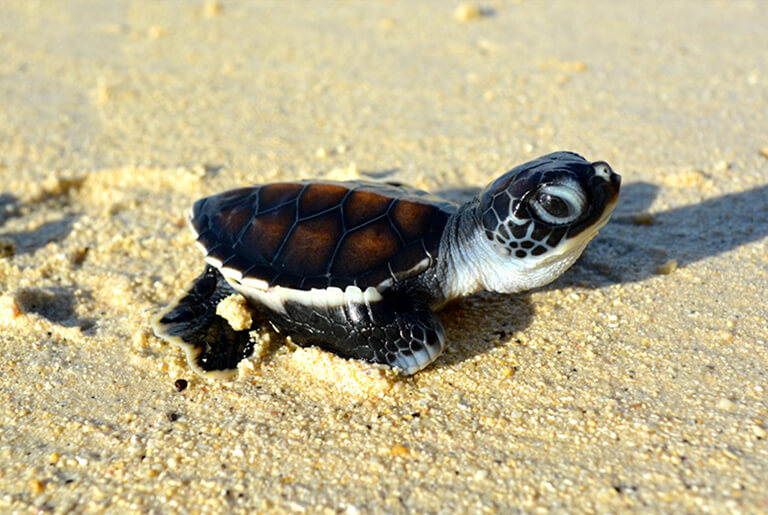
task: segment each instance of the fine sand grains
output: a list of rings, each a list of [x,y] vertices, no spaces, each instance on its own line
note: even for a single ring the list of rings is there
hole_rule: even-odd
[[[301,4],[194,0],[178,2],[32,2],[9,0],[0,5],[0,272],[0,512],[249,512],[368,513],[443,512],[674,512],[759,513],[768,511],[768,304],[768,179],[767,16],[761,2],[616,2],[604,5],[585,0],[457,2],[305,2]],[[448,306],[441,313],[449,342],[445,353],[427,369],[409,379],[312,349],[298,348],[267,326],[252,332],[254,352],[227,381],[199,377],[190,369],[183,351],[153,336],[149,323],[204,267],[185,220],[195,198],[259,182],[305,178],[366,179],[408,183],[462,202],[511,166],[557,149],[608,161],[624,180],[615,217],[590,244],[581,260],[555,284],[518,297],[481,293]],[[222,308],[234,327],[246,327],[252,313],[235,297]]]

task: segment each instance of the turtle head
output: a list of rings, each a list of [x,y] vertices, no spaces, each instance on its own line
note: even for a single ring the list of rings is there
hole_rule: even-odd
[[[620,176],[614,173],[608,164],[601,161],[590,163],[580,156],[569,152],[556,152],[516,167],[487,186],[479,196],[479,209],[483,240],[496,265],[480,272],[482,284],[488,289],[501,292],[520,291],[549,283],[574,263],[588,243],[607,222],[616,204],[620,187]]]

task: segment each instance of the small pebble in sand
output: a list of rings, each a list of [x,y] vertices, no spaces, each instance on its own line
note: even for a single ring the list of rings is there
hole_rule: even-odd
[[[670,274],[676,270],[678,265],[677,260],[672,259],[659,266],[654,269],[654,273],[660,275],[666,275]]]
[[[43,482],[36,478],[33,478],[29,480],[29,484],[30,488],[33,492],[33,493],[38,494],[42,493],[45,489],[45,486]]]
[[[109,102],[112,97],[112,91],[104,81],[100,80],[99,81],[94,91],[95,102],[99,105],[103,105]]]
[[[728,170],[731,168],[731,164],[724,160],[721,160],[714,164],[714,169],[719,172],[723,172]]]
[[[67,257],[70,263],[74,266],[81,266],[85,260],[91,248],[86,246],[84,247],[78,247],[67,253]]]
[[[728,344],[734,341],[734,336],[732,332],[725,330],[721,329],[716,331],[713,336],[713,341],[723,344]]]
[[[10,257],[16,254],[16,248],[15,243],[11,240],[4,239],[0,239],[0,257]]]
[[[479,6],[475,4],[465,3],[466,4],[461,4],[454,9],[453,15],[454,19],[460,22],[465,22],[473,20],[482,16],[482,12]]]
[[[631,220],[634,225],[648,226],[656,224],[656,219],[654,215],[650,213],[638,213],[631,216]]]
[[[216,314],[220,316],[226,320],[234,330],[238,331],[247,329],[252,326],[253,321],[251,309],[246,300],[241,294],[233,294],[224,299],[217,305]]]
[[[571,63],[572,70],[575,72],[583,72],[587,70],[587,66],[585,62],[581,61],[575,61]]]
[[[148,30],[148,38],[152,40],[156,40],[160,38],[166,34],[166,29],[159,25],[152,25]]]
[[[187,388],[188,384],[187,380],[183,379],[178,379],[174,382],[174,386],[177,391],[180,392],[184,391]]]
[[[410,452],[408,448],[400,444],[397,444],[391,447],[391,453],[395,456],[407,456]]]
[[[218,1],[214,0],[209,0],[204,4],[203,11],[203,16],[207,18],[212,18],[220,14],[222,10],[222,5]]]
[[[722,398],[717,401],[716,407],[721,410],[729,411],[734,409],[737,406],[734,402],[727,398]]]
[[[12,319],[19,317],[22,313],[22,309],[15,297],[11,296],[0,296],[0,318],[7,320]]]
[[[759,154],[763,157],[768,159],[768,145],[766,145],[759,150]]]

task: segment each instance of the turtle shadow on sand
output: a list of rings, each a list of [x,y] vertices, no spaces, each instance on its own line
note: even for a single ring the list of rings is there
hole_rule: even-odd
[[[505,295],[483,292],[450,303],[438,314],[446,330],[446,348],[431,367],[437,368],[450,367],[468,360],[474,356],[483,354],[501,345],[512,345],[505,340],[512,335],[525,330],[533,318],[534,311],[527,294]],[[467,327],[474,328],[467,331]],[[494,313],[493,317],[487,314]]]

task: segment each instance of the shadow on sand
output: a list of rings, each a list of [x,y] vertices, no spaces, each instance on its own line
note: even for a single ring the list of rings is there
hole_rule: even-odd
[[[75,308],[77,301],[76,286],[59,286],[47,288],[29,287],[20,289],[15,292],[14,296],[23,313],[34,313],[51,322],[66,327],[80,327],[84,332],[94,327],[97,319],[78,317]],[[87,298],[90,298],[90,293],[80,293]]]
[[[14,254],[31,253],[43,247],[50,242],[63,240],[69,235],[79,215],[71,212],[64,211],[62,216],[56,220],[45,222],[31,230],[15,232],[0,232],[0,239],[12,241],[15,247]],[[10,219],[23,216],[22,205],[14,195],[0,192],[0,228]]]
[[[727,194],[695,204],[676,208],[655,214],[651,224],[637,224],[632,215],[646,211],[658,192],[658,186],[641,182],[630,184],[625,188],[613,220],[587,248],[583,256],[559,284],[580,284],[589,287],[597,287],[641,281],[654,275],[654,269],[669,259],[675,259],[681,267],[721,254],[768,236],[768,185],[737,193]]]

